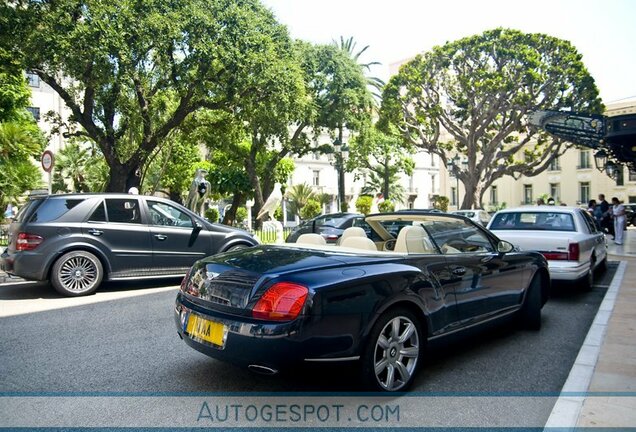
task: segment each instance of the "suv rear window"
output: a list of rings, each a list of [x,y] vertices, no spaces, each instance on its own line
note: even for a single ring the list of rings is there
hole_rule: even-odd
[[[33,215],[29,218],[29,222],[33,223],[37,222],[42,223],[56,220],[65,214],[74,207],[84,201],[84,199],[72,198],[50,198],[42,201],[43,203],[33,211]]]
[[[575,227],[572,214],[559,212],[508,212],[496,214],[489,228],[491,230],[531,230],[554,231],[575,231]]]

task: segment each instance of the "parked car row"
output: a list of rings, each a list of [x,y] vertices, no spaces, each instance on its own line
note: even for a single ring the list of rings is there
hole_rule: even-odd
[[[209,222],[176,203],[156,197],[119,194],[74,194],[37,197],[24,206],[9,228],[9,244],[0,261],[3,270],[30,280],[49,280],[58,292],[71,296],[91,294],[106,280],[184,275],[173,312],[178,334],[189,346],[212,357],[246,367],[257,372],[272,374],[301,362],[360,362],[360,376],[371,389],[392,392],[405,390],[412,383],[428,342],[481,325],[513,317],[527,329],[538,330],[541,326],[541,310],[549,296],[551,280],[574,280],[584,288],[591,288],[595,271],[607,267],[606,239],[585,209],[547,206],[507,209],[496,213],[490,220],[478,209],[451,214],[428,210],[409,210],[369,215],[342,213],[321,216],[298,226],[285,244],[261,245],[248,232]]]

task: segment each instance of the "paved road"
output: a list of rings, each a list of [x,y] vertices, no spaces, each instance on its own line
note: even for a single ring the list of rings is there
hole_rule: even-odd
[[[354,366],[336,366],[305,369],[274,377],[262,376],[209,358],[189,348],[178,337],[173,323],[172,310],[178,281],[171,281],[172,289],[148,284],[141,288],[123,283],[107,285],[98,301],[86,304],[86,300],[57,298],[46,285],[0,286],[0,357],[0,392],[198,392],[359,391]],[[573,286],[556,285],[550,300],[543,310],[543,329],[539,332],[520,331],[510,324],[473,332],[469,335],[435,344],[414,382],[413,391],[443,393],[559,393],[616,269],[616,263],[610,263],[610,270],[596,280],[595,287],[591,292],[578,292]],[[25,313],[24,300],[37,305],[38,312]],[[537,416],[547,419],[552,404],[547,404]],[[19,314],[11,316],[12,304],[22,304]],[[49,311],[43,305],[54,304]]]

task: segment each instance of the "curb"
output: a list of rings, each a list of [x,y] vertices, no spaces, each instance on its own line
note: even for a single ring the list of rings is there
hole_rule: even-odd
[[[616,300],[627,266],[627,261],[620,261],[619,266],[609,287],[587,335],[558,398],[545,425],[544,430],[556,428],[568,428],[567,430],[576,428],[582,407],[587,396],[574,396],[573,394],[587,393],[596,365]]]

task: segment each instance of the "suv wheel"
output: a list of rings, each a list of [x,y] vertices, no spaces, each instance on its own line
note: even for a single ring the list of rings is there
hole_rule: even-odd
[[[85,251],[73,251],[65,254],[57,260],[53,266],[51,274],[51,283],[58,292],[66,296],[78,296],[87,295],[93,293],[101,283],[103,276],[103,268],[101,263],[95,255]]]

